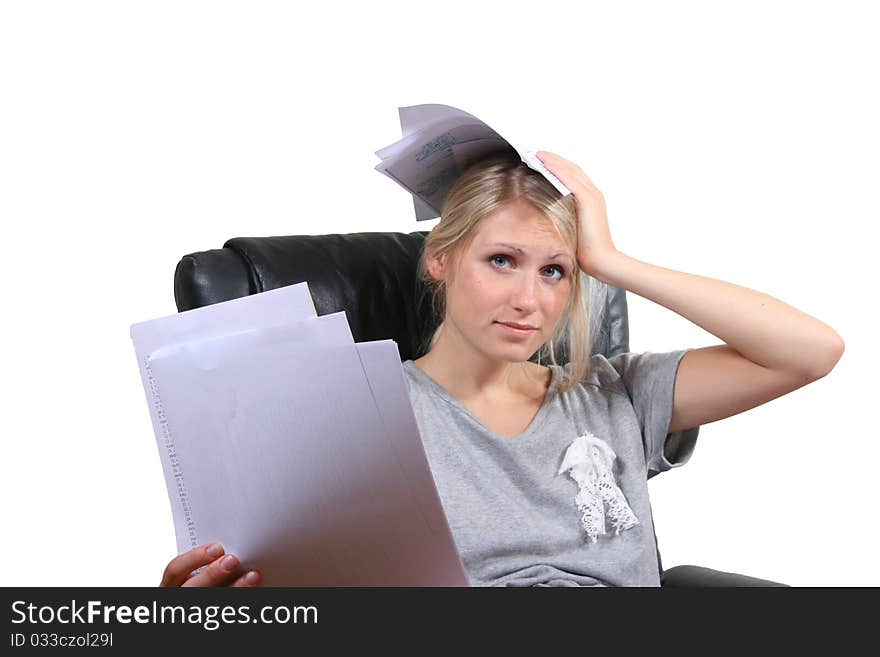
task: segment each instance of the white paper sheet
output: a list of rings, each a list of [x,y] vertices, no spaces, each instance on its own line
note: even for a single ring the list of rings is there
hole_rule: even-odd
[[[266,585],[317,586],[469,586],[440,502],[414,419],[396,344],[392,340],[354,344],[343,312],[280,324],[249,327],[244,315],[267,323],[278,320],[269,310],[273,304],[293,315],[309,314],[291,300],[303,298],[293,286],[249,297],[256,312],[241,300],[231,312],[216,305],[178,315],[186,329],[172,328],[173,318],[163,318],[131,327],[172,505],[179,552],[215,539],[241,558],[244,566],[260,568]],[[220,325],[192,314],[209,309]],[[226,322],[234,326],[234,333],[222,333]]]
[[[295,285],[283,287],[134,324],[129,329],[139,360],[159,347],[175,342],[248,330],[256,327],[295,322],[305,318],[317,315],[306,281]]]

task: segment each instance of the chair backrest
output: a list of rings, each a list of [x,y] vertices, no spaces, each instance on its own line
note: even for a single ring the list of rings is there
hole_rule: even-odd
[[[396,341],[402,361],[417,358],[438,324],[422,282],[417,279],[417,266],[428,231],[408,233],[388,232],[232,238],[222,248],[187,254],[177,264],[174,276],[174,297],[179,312],[306,281],[319,316],[344,310],[355,342],[389,339]],[[611,286],[597,285],[591,301],[594,321],[591,352],[609,357],[629,350],[628,314],[625,290]],[[568,362],[568,346],[564,341],[557,346],[557,363]]]

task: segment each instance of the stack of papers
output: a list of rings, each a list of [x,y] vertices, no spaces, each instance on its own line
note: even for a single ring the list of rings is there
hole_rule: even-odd
[[[132,325],[131,332],[172,508],[178,553],[215,540],[241,559],[243,568],[259,568],[266,586],[470,586],[441,505],[417,427],[396,342],[392,340],[354,343],[344,312],[317,317],[306,283],[301,283]]]
[[[471,163],[497,152],[513,149],[530,168],[542,173],[564,196],[572,192],[535,156],[535,151],[521,145],[514,146],[480,119],[462,110],[442,104],[423,104],[398,108],[403,139],[374,152],[382,161],[374,168],[393,180],[413,195],[415,212],[417,221],[437,218],[441,215],[442,205],[455,181]]]

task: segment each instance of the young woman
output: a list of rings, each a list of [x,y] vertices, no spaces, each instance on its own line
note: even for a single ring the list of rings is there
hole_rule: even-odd
[[[423,357],[403,362],[412,404],[438,491],[465,568],[474,586],[659,586],[659,567],[647,485],[647,478],[687,462],[695,446],[700,426],[748,410],[828,375],[845,350],[841,337],[828,325],[766,294],[725,282],[654,266],[618,252],[611,238],[603,195],[579,166],[558,155],[539,150],[540,159],[573,193],[564,198],[546,179],[510,154],[495,155],[470,166],[457,180],[444,203],[440,221],[426,239],[419,274],[431,288],[442,320]],[[722,340],[720,345],[661,353],[591,354],[591,312],[583,278],[632,291],[684,316]],[[173,559],[166,568],[161,586],[256,585],[260,575],[240,572],[237,557],[200,546]],[[568,361],[561,367],[555,351],[563,338],[568,344]]]

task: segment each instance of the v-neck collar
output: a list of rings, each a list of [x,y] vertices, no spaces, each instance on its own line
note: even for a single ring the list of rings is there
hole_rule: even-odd
[[[403,364],[421,381],[445,402],[466,416],[483,431],[498,441],[509,443],[518,443],[527,439],[539,430],[543,424],[549,411],[550,406],[556,393],[559,380],[559,371],[552,364],[548,365],[551,371],[551,380],[540,407],[530,423],[521,433],[514,436],[508,436],[497,433],[488,427],[469,409],[453,396],[443,387],[411,360],[406,360]]]

